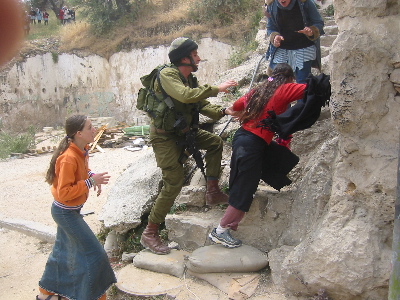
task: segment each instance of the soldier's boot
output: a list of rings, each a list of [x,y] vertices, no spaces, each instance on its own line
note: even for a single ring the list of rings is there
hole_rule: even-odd
[[[170,248],[166,245],[163,244],[160,238],[158,230],[159,228],[159,224],[156,224],[149,221],[148,224],[143,232],[141,237],[140,242],[142,246],[148,249],[152,252],[156,254],[162,255],[170,253]]]
[[[227,195],[221,191],[218,185],[218,180],[207,180],[206,202],[206,205],[211,206],[213,206],[219,204],[228,204],[228,199],[229,199],[228,195]]]

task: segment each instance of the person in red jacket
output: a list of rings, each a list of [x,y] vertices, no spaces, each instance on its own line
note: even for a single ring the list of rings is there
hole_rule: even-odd
[[[295,76],[291,67],[285,63],[281,63],[276,65],[271,76],[258,86],[237,100],[232,106],[227,108],[225,113],[238,118],[241,123],[241,127],[236,132],[233,139],[232,146],[231,169],[229,183],[229,204],[222,218],[218,227],[213,229],[208,238],[213,242],[221,244],[229,248],[235,248],[242,245],[241,241],[231,236],[229,229],[237,230],[239,223],[249,209],[253,200],[253,196],[256,191],[262,175],[264,155],[275,134],[268,130],[258,127],[260,121],[268,116],[270,111],[274,111],[276,115],[283,113],[288,107],[290,103],[302,98],[307,85],[294,83]]]
[[[116,280],[114,273],[109,263],[107,255],[104,249],[81,215],[80,211],[87,199],[91,188],[97,191],[98,196],[101,192],[101,185],[108,183],[110,176],[106,173],[92,173],[88,165],[88,144],[93,142],[96,132],[89,118],[83,115],[76,115],[67,119],[65,127],[66,136],[60,143],[58,148],[53,155],[46,176],[46,182],[52,184],[51,191],[54,198],[51,210],[53,218],[57,225],[57,232],[53,249],[46,264],[45,269],[39,284],[40,295],[36,296],[37,300],[65,299],[106,300],[106,291]]]

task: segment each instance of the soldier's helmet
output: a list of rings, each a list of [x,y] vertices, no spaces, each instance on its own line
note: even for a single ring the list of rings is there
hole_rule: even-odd
[[[182,37],[178,37],[180,38],[175,39],[171,44],[168,55],[171,63],[176,63],[180,61],[180,59],[184,58],[185,57],[189,57],[191,52],[194,50],[198,49],[198,45],[192,40],[188,38]]]

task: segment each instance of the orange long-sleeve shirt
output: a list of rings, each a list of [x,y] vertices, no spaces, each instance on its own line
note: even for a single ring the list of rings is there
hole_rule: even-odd
[[[88,167],[88,156],[78,148],[75,144],[71,142],[68,149],[57,158],[55,169],[55,176],[51,190],[53,196],[56,201],[68,206],[75,206],[84,204],[88,198],[89,190],[85,182],[85,180],[89,178],[88,172],[90,171]]]

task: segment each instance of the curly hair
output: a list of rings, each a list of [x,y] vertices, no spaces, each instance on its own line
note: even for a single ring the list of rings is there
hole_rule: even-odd
[[[248,102],[247,102],[245,110],[240,119],[241,124],[248,122],[248,121],[257,119],[262,113],[265,106],[275,92],[277,88],[283,84],[294,80],[295,76],[292,68],[288,64],[284,63],[278,63],[274,69],[271,76],[268,80],[264,80],[261,84],[254,88],[254,91],[251,95]]]

